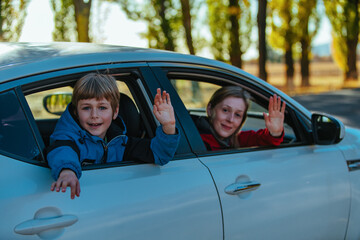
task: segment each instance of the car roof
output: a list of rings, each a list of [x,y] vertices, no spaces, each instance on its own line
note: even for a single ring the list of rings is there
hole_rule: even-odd
[[[166,62],[189,63],[210,66],[214,66],[237,72],[242,70],[230,65],[214,60],[191,55],[172,52],[168,51],[153,49],[119,46],[102,44],[86,43],[54,42],[48,43],[36,43],[15,42],[11,43],[0,43],[0,83],[6,81],[23,77],[56,70],[85,66],[100,64],[106,64],[126,62]],[[243,74],[248,74],[242,71]]]

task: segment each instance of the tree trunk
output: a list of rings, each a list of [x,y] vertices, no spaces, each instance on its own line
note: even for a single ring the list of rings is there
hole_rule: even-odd
[[[309,58],[309,41],[307,37],[305,37],[300,40],[300,41],[302,49],[301,60],[301,86],[306,87],[310,86],[309,75],[310,77],[309,70],[310,61]]]
[[[259,68],[259,78],[264,79],[262,80],[267,81],[266,60],[267,60],[266,41],[266,18],[267,0],[259,0],[258,5],[258,13],[257,17],[258,31],[258,38],[259,43],[258,47],[259,53],[259,60],[258,64]]]
[[[241,56],[242,55],[241,50],[239,37],[239,33],[240,25],[239,27],[240,8],[238,0],[229,0],[229,19],[231,24],[230,35],[230,47],[229,51],[230,59],[231,64],[235,66],[240,68],[242,67],[242,63]]]
[[[159,14],[161,21],[160,25],[163,32],[165,36],[165,40],[166,39],[164,44],[165,48],[165,50],[174,51],[175,51],[175,46],[173,37],[171,31],[172,31],[170,25],[169,21],[166,18],[166,13],[165,15],[166,9],[166,0],[158,0],[156,1],[159,7]]]
[[[354,81],[358,80],[357,68],[356,63],[357,57],[356,50],[358,41],[358,37],[355,37],[355,39],[348,40],[347,43],[348,52],[347,57],[347,65],[348,69],[345,74],[345,81]]]
[[[189,0],[181,0],[182,12],[182,16],[183,24],[185,31],[186,42],[188,47],[189,51],[190,54],[195,55],[195,50],[193,44],[192,33],[191,18],[190,9],[190,5]]]
[[[354,20],[355,24],[349,29],[348,30],[348,36],[349,36],[346,42],[348,51],[347,52],[347,70],[345,74],[345,81],[357,81],[358,79],[357,68],[356,64],[357,60],[357,53],[356,53],[358,41],[359,29],[359,11],[358,9],[359,5],[359,1],[357,0],[351,0],[353,1],[349,1],[349,4],[355,7],[355,18]]]
[[[90,14],[91,4],[92,0],[87,0],[89,1],[85,2],[82,0],[73,0],[73,2],[75,9],[75,17],[77,26],[78,40],[80,42],[90,42],[89,32]]]
[[[181,0],[182,11],[182,15],[183,25],[185,30],[185,34],[187,46],[190,54],[195,55],[195,49],[193,44],[192,33],[191,17],[190,10],[190,4],[189,0]],[[202,97],[199,85],[199,83],[195,81],[192,81],[191,87],[192,93],[192,101],[194,102],[198,102],[202,100]]]
[[[292,47],[290,44],[286,44],[289,46],[286,49],[285,55],[286,73],[286,83],[287,87],[290,91],[293,90],[294,86],[293,82],[294,72],[294,65],[293,58]]]

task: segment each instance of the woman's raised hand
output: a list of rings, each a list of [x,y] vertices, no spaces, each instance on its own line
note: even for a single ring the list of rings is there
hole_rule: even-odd
[[[286,105],[284,101],[281,105],[281,98],[275,94],[274,95],[270,97],[268,109],[269,114],[263,113],[266,127],[269,131],[270,133],[273,137],[277,137],[281,136],[284,129],[284,114]]]

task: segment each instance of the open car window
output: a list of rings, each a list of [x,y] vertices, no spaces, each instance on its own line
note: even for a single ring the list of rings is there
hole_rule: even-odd
[[[207,116],[206,111],[206,107],[213,93],[218,89],[226,85],[240,85],[237,83],[230,83],[229,79],[224,79],[224,81],[210,81],[211,78],[201,77],[197,76],[195,79],[191,73],[187,79],[185,72],[181,72],[181,77],[176,74],[168,73],[168,77],[179,95],[191,117],[198,116]],[[256,92],[256,90],[249,91],[247,86],[246,90],[251,93],[250,107],[247,113],[247,119],[241,131],[253,130],[255,131],[265,128],[265,122],[263,116],[263,112],[268,112],[268,99],[271,95],[264,95],[264,93]],[[296,131],[294,122],[287,109],[285,116],[285,120],[284,124],[285,134],[283,143],[281,145],[283,146],[298,142],[300,142],[299,135]]]
[[[29,110],[29,114],[32,115],[40,137],[44,144],[43,151],[50,145],[50,138],[60,117],[65,110],[67,106],[71,103],[73,87],[78,79],[87,73],[80,74],[68,75],[60,76],[56,79],[44,79],[41,85],[40,81],[36,82],[37,85],[27,85],[22,88]],[[121,72],[117,71],[112,75],[116,80],[120,94],[119,113],[126,127],[126,135],[130,137],[150,139],[154,137],[157,125],[156,119],[152,110],[152,97],[147,95],[145,83],[143,79],[138,76],[141,74],[134,74],[138,70],[131,69],[129,70],[121,69]],[[114,163],[116,165],[128,164],[133,161],[129,160],[130,161]],[[87,168],[94,166],[85,166]]]
[[[63,87],[58,87],[46,90],[33,93],[25,96],[35,120],[46,119],[58,119],[61,115],[65,109],[67,105],[71,100],[73,89],[71,86],[67,86]],[[127,95],[133,100],[133,97],[128,87],[125,83],[121,81],[117,81],[118,88],[120,92]],[[47,100],[49,102],[43,102]]]
[[[72,89],[73,82],[69,82],[70,86],[65,86],[57,87],[36,92],[25,96],[45,144],[45,146],[49,146],[50,136],[54,130],[56,124],[61,115],[65,110],[67,106],[71,101],[73,88]],[[134,110],[130,109],[130,111],[136,111],[140,118],[139,110],[134,101],[134,98],[131,93],[129,88],[125,82],[121,81],[117,81],[118,88],[121,94],[120,106],[123,106],[125,104],[134,104]],[[134,120],[128,119],[130,117],[126,114],[120,108],[120,114],[124,121],[127,122],[128,130],[129,135],[135,135],[135,137],[144,137],[145,134],[139,130],[139,134],[135,134],[132,125],[133,121],[136,121],[137,126],[140,128],[143,125],[139,122],[139,118]],[[129,109],[131,107],[125,106]],[[123,105],[121,100],[124,101]],[[75,81],[78,79],[74,79],[74,83]]]

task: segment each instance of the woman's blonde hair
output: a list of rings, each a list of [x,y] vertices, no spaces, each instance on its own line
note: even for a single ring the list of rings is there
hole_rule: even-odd
[[[214,109],[216,105],[220,103],[225,99],[229,97],[234,97],[243,99],[245,103],[245,109],[242,121],[231,137],[231,147],[237,147],[240,145],[239,144],[237,136],[245,122],[247,118],[247,112],[250,105],[250,94],[240,86],[225,86],[215,91],[210,100],[208,103],[207,107],[210,111],[209,118],[210,123],[212,124],[213,119],[215,118],[215,114]]]
[[[72,104],[76,110],[77,105],[80,100],[87,99],[95,98],[99,100],[103,98],[107,99],[110,103],[113,111],[115,111],[119,105],[120,97],[120,93],[117,87],[115,78],[110,75],[105,74],[93,73],[89,73],[77,81],[74,87],[72,99]]]

